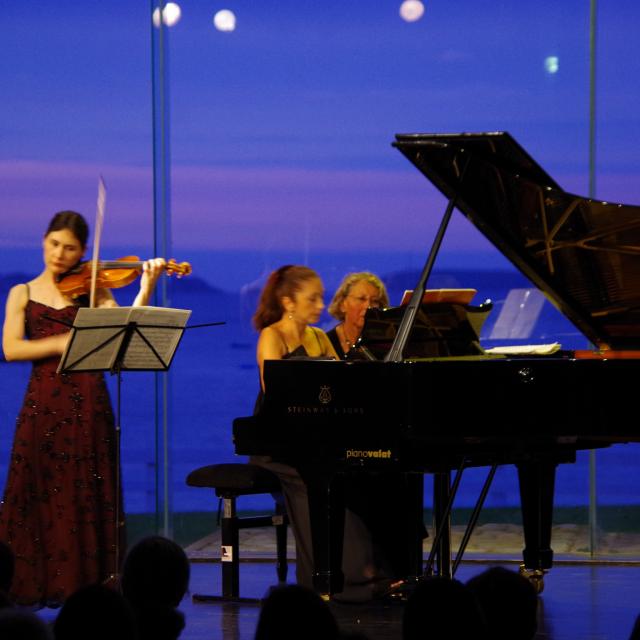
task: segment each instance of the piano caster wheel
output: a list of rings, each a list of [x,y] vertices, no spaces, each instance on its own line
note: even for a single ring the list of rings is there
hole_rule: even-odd
[[[533,585],[535,589],[537,594],[541,594],[544,589],[544,576],[547,571],[540,569],[527,569],[524,564],[521,564],[519,568],[519,573],[523,576]]]

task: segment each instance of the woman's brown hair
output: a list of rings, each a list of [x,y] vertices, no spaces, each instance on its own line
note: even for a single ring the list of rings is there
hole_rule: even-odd
[[[260,296],[258,306],[253,318],[254,327],[259,331],[279,320],[282,316],[284,309],[282,305],[282,298],[287,297],[294,299],[296,292],[300,290],[304,282],[319,277],[315,271],[309,267],[296,265],[284,265],[270,274]]]
[[[56,213],[51,220],[45,233],[45,238],[50,232],[66,229],[72,232],[83,248],[86,248],[89,232],[89,228],[87,222],[81,214],[74,211],[67,210]]]

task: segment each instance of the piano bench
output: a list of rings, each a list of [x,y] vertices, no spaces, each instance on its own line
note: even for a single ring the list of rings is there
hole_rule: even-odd
[[[218,519],[221,531],[221,556],[222,596],[195,594],[191,598],[195,601],[220,601],[257,602],[256,598],[241,598],[239,594],[239,564],[240,560],[239,539],[239,530],[244,529],[269,526],[275,527],[277,559],[276,568],[279,583],[285,583],[287,575],[287,533],[288,519],[282,498],[280,481],[275,474],[260,466],[248,463],[228,463],[210,465],[196,469],[187,475],[186,482],[188,486],[214,489],[219,500]],[[236,502],[239,496],[263,494],[274,494],[274,509],[272,515],[237,517]]]

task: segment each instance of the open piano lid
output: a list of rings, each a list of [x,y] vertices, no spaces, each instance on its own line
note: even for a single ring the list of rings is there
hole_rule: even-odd
[[[489,133],[435,134],[398,134],[393,144],[449,199],[455,198],[455,206],[596,345],[621,350],[640,349],[640,207],[593,200],[565,192],[507,132]]]

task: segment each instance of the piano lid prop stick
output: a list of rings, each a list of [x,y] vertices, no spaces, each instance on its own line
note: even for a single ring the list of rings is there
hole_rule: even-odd
[[[442,219],[425,265],[418,283],[414,288],[412,296],[408,304],[391,347],[384,359],[385,362],[401,362],[403,358],[403,353],[416,317],[434,263],[456,203],[458,194],[456,190],[450,199]],[[472,155],[467,154],[459,176],[458,187],[462,184]],[[460,149],[459,154],[465,154],[465,149]]]

